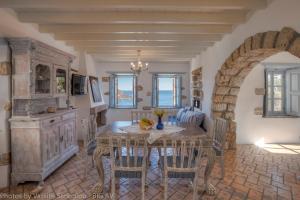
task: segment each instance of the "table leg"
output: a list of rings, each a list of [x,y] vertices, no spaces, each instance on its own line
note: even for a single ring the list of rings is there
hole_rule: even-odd
[[[98,147],[97,147],[94,152],[93,156],[93,160],[94,160],[99,177],[99,182],[95,184],[95,185],[92,190],[93,195],[94,194],[98,194],[103,192],[104,186],[104,169],[102,160],[102,156],[109,154],[109,149]]]
[[[214,186],[208,182],[208,180],[210,176],[214,166],[215,162],[216,155],[214,150],[212,148],[210,148],[206,150],[207,155],[208,163],[207,163],[204,174],[204,178],[205,190],[209,195],[214,195],[216,194],[216,190]]]

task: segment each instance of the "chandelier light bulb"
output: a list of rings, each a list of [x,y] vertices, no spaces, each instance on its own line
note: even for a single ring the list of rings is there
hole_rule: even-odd
[[[141,50],[137,50],[137,60],[134,62],[132,62],[130,63],[131,67],[130,69],[135,73],[133,74],[139,74],[143,71],[148,70],[148,67],[149,63],[143,63],[141,60]]]

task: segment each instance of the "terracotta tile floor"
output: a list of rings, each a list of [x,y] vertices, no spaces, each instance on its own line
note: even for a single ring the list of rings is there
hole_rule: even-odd
[[[220,172],[219,163],[216,164],[210,181],[216,186],[217,192],[216,196],[201,195],[200,199],[296,199],[300,199],[300,180],[296,180],[300,173],[300,146],[290,145],[268,145],[264,148],[260,148],[253,145],[238,145],[236,150],[227,151],[225,157],[225,162],[226,174],[224,180],[220,180]],[[93,196],[88,197],[89,191],[99,178],[95,169],[89,169],[87,178],[84,178],[84,169],[85,165],[84,161],[79,154],[71,159],[45,180],[45,186],[41,193],[33,199],[93,199]],[[156,163],[157,159],[157,154],[155,150],[152,153],[152,164],[149,170],[147,179],[149,187],[146,191],[146,199],[157,200],[162,199],[162,194],[163,190],[160,186],[160,170]],[[120,187],[117,192],[118,198],[124,200],[140,199],[140,179],[120,179]],[[177,179],[170,179],[169,184],[169,199],[177,200],[186,199],[191,199],[192,193],[189,188],[187,180]],[[0,199],[24,199],[21,194],[28,194],[32,189],[36,187],[36,183],[26,183],[18,186],[5,189],[0,192]],[[105,159],[106,177],[109,177],[109,161]],[[109,188],[108,186],[109,180],[107,179],[105,189],[108,195]],[[14,195],[9,198],[3,197],[4,193]]]

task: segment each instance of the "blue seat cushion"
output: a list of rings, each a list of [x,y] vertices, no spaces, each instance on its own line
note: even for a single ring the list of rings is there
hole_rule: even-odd
[[[116,170],[115,173],[115,177],[122,178],[141,178],[142,174],[140,171],[120,171]],[[127,167],[127,158],[126,156],[122,156],[121,160],[123,167]],[[137,167],[142,167],[143,157],[137,157]],[[134,158],[132,155],[129,160],[129,167],[134,167]],[[118,158],[115,162],[116,166],[118,166],[120,165],[120,161]]]
[[[195,173],[193,172],[168,172],[168,177],[171,178],[189,178],[193,179],[195,177]],[[173,156],[167,156],[167,160],[168,166],[172,166],[173,164]],[[179,167],[180,167],[181,159],[178,155],[176,158],[176,166]],[[164,159],[165,158],[161,157],[161,166],[160,164],[161,170],[164,170]],[[188,160],[187,156],[184,160],[183,167],[186,168],[188,164]],[[195,160],[192,160],[192,166],[195,166]]]

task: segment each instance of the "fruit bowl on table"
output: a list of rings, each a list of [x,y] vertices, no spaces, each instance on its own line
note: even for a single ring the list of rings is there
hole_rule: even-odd
[[[152,129],[155,123],[154,121],[146,118],[142,118],[139,122],[139,126],[141,130],[148,130]]]

